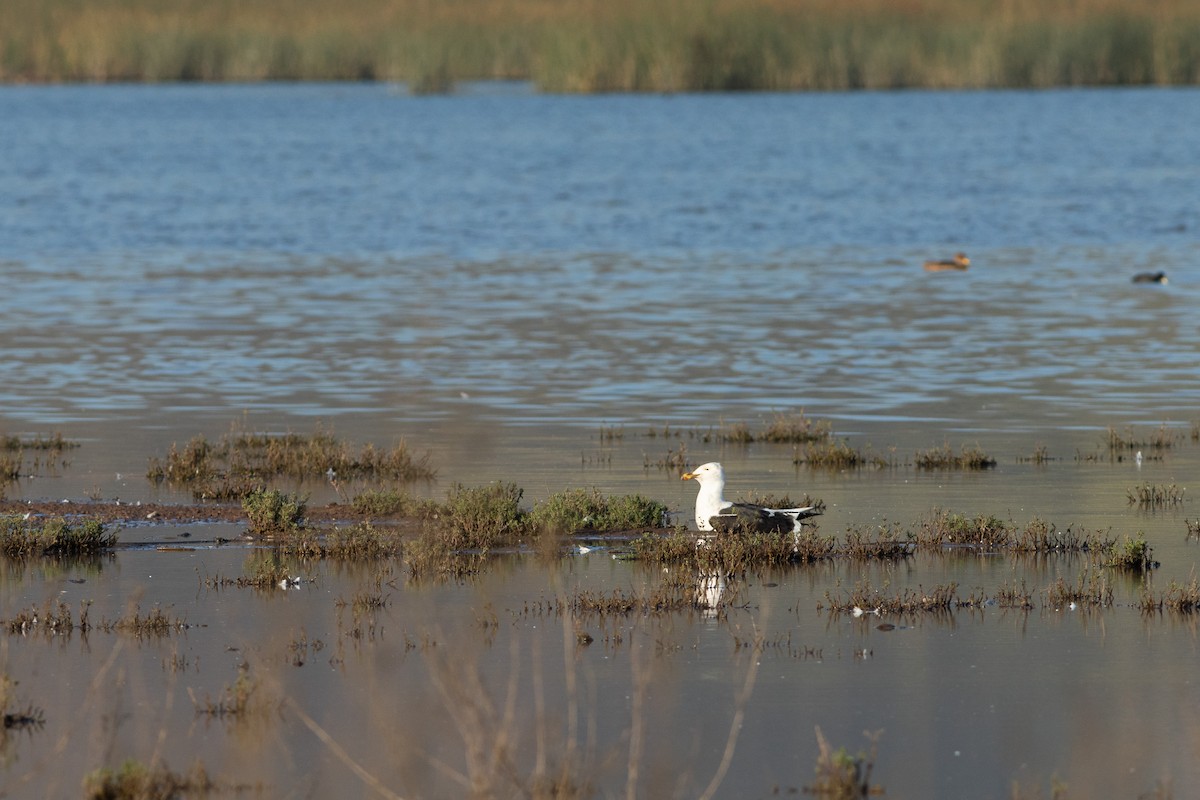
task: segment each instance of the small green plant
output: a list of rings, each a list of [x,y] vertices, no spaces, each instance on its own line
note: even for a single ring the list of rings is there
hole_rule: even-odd
[[[245,497],[242,502],[242,506],[249,519],[249,532],[253,535],[265,537],[293,532],[301,528],[306,510],[306,499],[281,492],[275,489],[259,488]]]

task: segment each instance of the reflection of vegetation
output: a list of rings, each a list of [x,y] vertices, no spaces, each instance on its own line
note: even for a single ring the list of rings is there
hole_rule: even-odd
[[[11,0],[0,7],[0,27],[12,42],[1,52],[0,79],[9,81],[404,80],[420,93],[448,91],[458,79],[531,78],[544,90],[563,92],[767,90],[927,87],[1009,87],[1114,84],[1191,84],[1200,70],[1193,42],[1200,22],[1193,4],[1177,0],[1145,5],[1088,0],[1073,4],[982,4],[935,0],[913,7],[882,0],[788,4],[761,0],[724,0],[699,6],[686,0],[665,0],[650,4],[621,0],[598,5],[532,0],[428,4],[412,0],[261,2],[249,6],[178,0],[166,6],[144,0],[121,0],[81,8],[64,0]]]

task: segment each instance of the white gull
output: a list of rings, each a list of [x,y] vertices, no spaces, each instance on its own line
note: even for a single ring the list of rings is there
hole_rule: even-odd
[[[737,503],[723,499],[725,477],[721,463],[709,462],[682,476],[683,480],[695,480],[701,485],[696,502],[695,520],[699,531],[739,530],[748,531],[789,531],[797,535],[802,529],[802,520],[823,513],[817,506],[790,508],[772,508],[746,503]]]

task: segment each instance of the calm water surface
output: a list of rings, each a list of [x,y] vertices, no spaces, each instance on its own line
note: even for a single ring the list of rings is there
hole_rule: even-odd
[[[1184,536],[1192,502],[1154,513],[1125,502],[1136,483],[1192,485],[1200,453],[1188,432],[1200,415],[1198,326],[1200,92],[1179,90],[551,98],[509,87],[414,99],[382,85],[250,87],[20,87],[0,89],[0,344],[0,429],[27,435],[58,430],[82,443],[64,470],[44,469],[4,489],[10,498],[188,499],[143,480],[147,458],[199,433],[217,437],[237,419],[258,430],[307,432],[320,422],[353,441],[429,448],[440,481],[418,490],[440,497],[452,482],[517,481],[531,502],[573,485],[652,495],[687,513],[695,490],[650,464],[683,445],[691,463],[721,458],[736,491],[809,492],[826,500],[825,533],[887,520],[910,526],[935,507],[1146,536],[1162,563],[1154,589],[1195,576],[1197,542]],[[1117,606],[1101,612],[984,612],[896,622],[895,632],[815,610],[865,574],[850,565],[745,577],[741,604],[724,618],[570,619],[538,609],[562,593],[648,586],[662,577],[596,553],[550,568],[513,558],[467,584],[411,586],[397,564],[388,605],[356,636],[344,601],[375,586],[374,572],[317,564],[301,592],[206,591],[202,578],[244,570],[245,549],[127,550],[99,567],[7,566],[0,588],[0,619],[56,598],[116,618],[131,598],[163,606],[198,627],[159,641],[117,634],[0,640],[0,665],[46,713],[45,730],[6,739],[0,784],[12,796],[70,795],[90,768],[161,757],[180,770],[196,758],[235,781],[267,783],[272,797],[369,791],[347,758],[402,797],[460,794],[468,749],[453,721],[464,693],[496,703],[468,728],[510,730],[525,775],[571,740],[597,796],[625,795],[631,764],[637,796],[700,796],[716,773],[748,674],[755,679],[720,797],[764,796],[811,781],[818,725],[836,746],[867,747],[861,732],[883,729],[875,778],[895,797],[1007,797],[1012,780],[1046,789],[1055,774],[1079,797],[1133,797],[1169,780],[1179,798],[1200,788],[1196,630],[1191,619],[1139,615],[1140,583],[1114,578]],[[916,448],[977,443],[1000,461],[982,475],[891,470],[832,473],[793,467],[790,446],[721,447],[695,437],[647,438],[649,426],[704,429],[802,408],[850,440],[909,460]],[[1034,565],[984,558],[919,559],[865,576],[896,589],[952,582],[987,595],[1022,579],[1039,592],[1060,575],[1074,581],[1082,564],[1067,559]],[[204,722],[192,702],[231,683],[245,661],[283,711],[251,723]],[[1100,448],[1107,425],[1146,437],[1165,421],[1181,439],[1139,467]],[[966,274],[925,274],[920,262],[964,249],[972,258]],[[178,541],[183,529],[139,527],[121,532],[124,541]],[[1131,285],[1132,273],[1163,269],[1167,286]],[[758,630],[773,644],[756,654],[735,646]],[[302,720],[297,707],[345,750],[343,759]],[[1056,460],[1041,466],[1018,461],[1041,444]],[[236,534],[192,526],[193,540]],[[600,441],[601,425],[624,431],[617,442]],[[61,770],[63,747],[84,754]],[[296,658],[300,638],[323,643]],[[597,640],[576,650],[577,627]],[[502,717],[511,686],[515,718]]]

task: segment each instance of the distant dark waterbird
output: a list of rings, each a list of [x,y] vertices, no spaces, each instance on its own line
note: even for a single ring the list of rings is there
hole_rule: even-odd
[[[1134,275],[1132,279],[1132,283],[1147,283],[1164,284],[1168,283],[1167,275],[1162,271],[1144,272]]]
[[[968,269],[970,260],[965,253],[960,252],[955,254],[952,259],[942,260],[931,260],[923,262],[925,271],[935,272],[942,271],[964,271]]]

